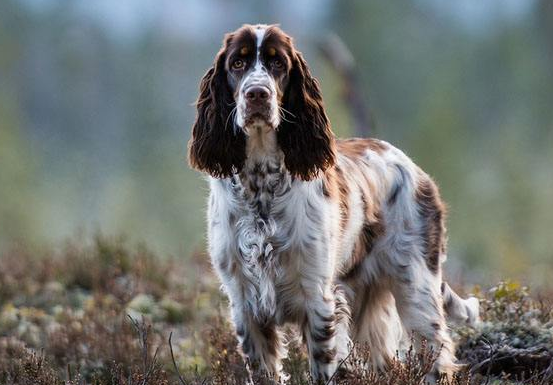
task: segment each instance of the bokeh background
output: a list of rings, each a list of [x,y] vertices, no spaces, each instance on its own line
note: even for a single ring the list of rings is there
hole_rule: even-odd
[[[200,77],[211,64],[224,33],[247,23],[280,23],[283,29],[293,35],[321,82],[333,128],[339,136],[351,136],[353,124],[341,94],[341,79],[316,48],[322,37],[335,32],[350,49],[357,63],[358,78],[375,123],[372,135],[387,140],[402,149],[437,180],[449,205],[449,273],[466,281],[486,283],[503,276],[544,285],[553,274],[553,2],[546,0],[465,0],[457,2],[436,0],[366,1],[312,0],[279,1],[167,0],[1,0],[0,5],[0,251],[20,242],[33,248],[54,247],[70,237],[89,237],[99,231],[108,234],[125,234],[134,242],[143,242],[162,255],[177,255],[185,263],[188,255],[205,247],[204,214],[207,186],[201,175],[188,169],[185,150],[195,112],[194,105]]]

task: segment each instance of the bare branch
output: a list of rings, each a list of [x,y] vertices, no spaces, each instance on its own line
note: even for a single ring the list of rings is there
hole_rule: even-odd
[[[346,105],[349,109],[354,123],[354,132],[356,136],[367,137],[371,134],[374,134],[375,129],[368,105],[359,86],[360,84],[357,74],[355,61],[353,56],[343,41],[335,34],[329,34],[319,45],[319,50],[324,58],[329,61],[340,76],[342,80],[342,95]]]
[[[179,370],[175,360],[172,345],[172,335],[173,333],[171,331],[168,341],[172,362],[178,378],[181,385],[188,385],[184,379],[183,378]]]

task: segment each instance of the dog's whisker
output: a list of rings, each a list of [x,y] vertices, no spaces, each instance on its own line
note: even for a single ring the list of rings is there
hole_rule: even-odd
[[[295,118],[295,116],[290,112],[282,107],[279,106],[279,115],[281,118],[283,120],[289,123],[293,124],[296,122],[286,119],[286,117],[285,113],[287,113],[291,115],[291,116]]]
[[[281,106],[279,106],[279,110],[283,111],[283,112],[287,113],[293,117],[296,118],[296,116],[288,110]]]
[[[279,115],[282,120],[291,124],[294,124],[294,122],[287,119],[286,119],[284,115],[280,114]]]
[[[229,120],[232,116],[236,114],[237,110],[237,106],[235,106],[231,111],[229,114],[229,115],[226,120],[224,129],[226,130]]]

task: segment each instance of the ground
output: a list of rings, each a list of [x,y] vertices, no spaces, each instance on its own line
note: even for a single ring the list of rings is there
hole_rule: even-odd
[[[197,253],[187,259],[159,258],[144,246],[130,247],[124,239],[97,236],[91,244],[73,241],[56,251],[36,253],[17,246],[0,255],[0,384],[69,384],[122,385],[245,384],[246,375],[226,313],[226,302],[210,269],[206,255]],[[453,384],[511,384],[517,381],[534,384],[553,384],[553,310],[546,298],[530,294],[528,289],[512,282],[503,282],[485,290],[475,290],[481,301],[482,324],[476,329],[453,327],[452,331],[458,344],[457,357],[467,365]],[[336,377],[340,384],[371,384],[408,385],[421,384],[432,363],[434,352],[426,350],[420,353],[409,352],[406,362],[395,361],[384,374],[365,369],[368,352],[359,345],[348,358],[349,372]],[[292,385],[309,384],[305,353],[293,330],[289,330],[290,356],[284,364]]]

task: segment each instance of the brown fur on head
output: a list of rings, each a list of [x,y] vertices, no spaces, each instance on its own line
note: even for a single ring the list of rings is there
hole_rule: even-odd
[[[291,38],[276,26],[245,25],[236,31],[226,35],[223,45],[216,58],[213,66],[202,79],[197,107],[197,116],[192,131],[192,137],[189,143],[189,158],[191,166],[219,178],[228,177],[242,169],[246,158],[246,142],[249,125],[262,121],[263,125],[277,131],[278,144],[284,155],[285,166],[292,176],[310,181],[335,163],[335,151],[334,138],[324,107],[321,93],[317,80],[313,78],[301,53],[295,49]],[[269,94],[264,105],[251,106],[246,96],[248,90],[255,86],[263,88]]]
[[[227,177],[238,171],[243,167],[246,156],[245,151],[246,137],[243,131],[234,129],[234,124],[229,120],[234,102],[233,95],[228,83],[226,69],[227,50],[234,34],[226,34],[223,46],[217,55],[213,65],[202,78],[200,85],[200,94],[196,103],[197,109],[197,114],[192,130],[192,137],[189,142],[189,159],[190,165],[198,170],[206,172],[215,177]]]
[[[280,125],[277,136],[281,149],[285,155],[285,164],[291,174],[305,180],[312,179],[335,163],[335,147],[334,138],[329,121],[324,108],[322,96],[317,79],[312,77],[306,62],[300,52],[294,50],[292,58],[292,66],[289,83],[283,99],[283,105],[292,115],[291,119],[285,120]]]

